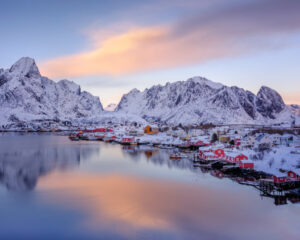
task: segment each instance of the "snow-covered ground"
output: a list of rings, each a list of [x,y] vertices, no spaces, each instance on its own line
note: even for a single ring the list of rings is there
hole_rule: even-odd
[[[272,174],[278,176],[287,176],[287,171],[292,171],[300,175],[300,148],[291,147],[283,146],[279,146],[271,148],[271,150],[260,152],[254,152],[250,153],[250,158],[254,163],[255,169],[261,171]]]

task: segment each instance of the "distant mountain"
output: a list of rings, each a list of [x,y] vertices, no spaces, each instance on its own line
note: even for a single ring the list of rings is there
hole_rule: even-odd
[[[94,96],[87,92],[81,90],[80,86],[71,81],[66,80],[62,80],[58,82],[54,82],[46,77],[42,77],[34,60],[25,56],[15,63],[11,68],[6,70],[0,69],[0,109],[1,113],[0,118],[0,125],[8,123],[21,121],[42,120],[50,119],[67,120],[81,119],[96,116],[102,113],[103,109],[101,104],[99,98]]]
[[[294,104],[292,104],[288,106],[292,113],[295,114],[295,115],[300,117],[300,105]]]
[[[117,106],[117,104],[112,103],[108,105],[104,108],[104,110],[109,111],[114,111]]]
[[[180,81],[172,83],[167,83],[165,86],[157,85],[145,90],[142,92],[136,89],[131,90],[128,94],[124,94],[115,111],[121,113],[128,113],[135,114],[149,121],[156,122],[164,122],[176,124],[188,124],[211,123],[226,124],[245,123],[268,124],[286,122],[290,123],[294,120],[294,116],[289,107],[286,106],[281,96],[274,90],[265,86],[261,87],[257,95],[251,92],[235,86],[229,87],[219,83],[216,83],[201,77],[195,77],[184,81]]]

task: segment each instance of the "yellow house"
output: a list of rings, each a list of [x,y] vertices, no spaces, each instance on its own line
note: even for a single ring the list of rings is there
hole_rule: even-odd
[[[149,125],[147,125],[144,129],[144,133],[151,134],[158,133],[159,131],[159,129],[157,128],[153,128]]]
[[[220,136],[219,139],[220,142],[226,143],[230,141],[230,137],[226,136]]]

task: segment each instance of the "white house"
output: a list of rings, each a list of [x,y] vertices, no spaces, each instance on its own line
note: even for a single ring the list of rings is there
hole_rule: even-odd
[[[288,145],[293,143],[294,141],[295,136],[294,136],[290,134],[285,134],[281,136],[280,139],[280,143],[283,145]]]
[[[252,147],[254,146],[256,137],[252,135],[250,136],[244,136],[241,140],[241,145],[239,146],[244,147]]]

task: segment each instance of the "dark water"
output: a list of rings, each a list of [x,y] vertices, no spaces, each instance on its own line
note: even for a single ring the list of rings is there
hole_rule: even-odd
[[[293,240],[300,239],[300,204],[288,204],[277,206],[272,198],[261,197],[259,191],[252,187],[241,185],[229,179],[219,179],[210,172],[204,173],[199,168],[195,168],[190,160],[169,160],[167,151],[150,149],[138,150],[101,142],[70,142],[67,137],[47,134],[39,135],[1,134],[0,139],[0,239],[197,239],[238,239],[288,239]]]

